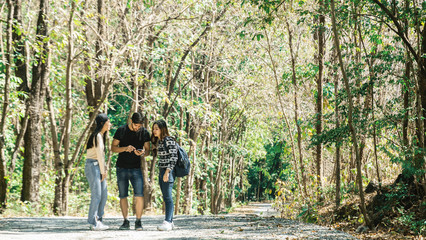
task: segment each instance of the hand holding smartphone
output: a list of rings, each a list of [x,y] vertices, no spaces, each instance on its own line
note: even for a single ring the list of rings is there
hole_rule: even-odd
[[[144,153],[144,149],[138,149],[134,150],[137,151],[136,154],[137,155],[139,156],[143,154]]]

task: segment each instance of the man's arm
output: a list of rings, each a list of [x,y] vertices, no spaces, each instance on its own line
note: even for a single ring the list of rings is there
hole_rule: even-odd
[[[119,147],[119,145],[120,141],[116,139],[113,139],[112,143],[111,144],[111,151],[115,153],[127,152],[131,152],[135,150],[135,148],[131,145],[124,147]]]

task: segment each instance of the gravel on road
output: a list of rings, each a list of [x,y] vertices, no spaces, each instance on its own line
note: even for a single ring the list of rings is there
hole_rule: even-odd
[[[0,240],[19,239],[31,240],[34,239],[46,240],[91,239],[124,239],[128,240],[137,239],[328,239],[332,240],[337,239],[357,239],[346,233],[329,228],[295,221],[277,218],[273,216],[261,216],[263,212],[257,214],[197,215],[196,216],[186,215],[181,215],[175,216],[174,221],[176,229],[168,232],[162,232],[157,230],[157,226],[162,223],[164,216],[142,216],[143,231],[135,231],[134,226],[135,218],[130,218],[131,230],[117,230],[122,222],[122,218],[118,217],[104,218],[104,223],[110,227],[107,231],[90,231],[85,217],[62,217],[0,218]]]

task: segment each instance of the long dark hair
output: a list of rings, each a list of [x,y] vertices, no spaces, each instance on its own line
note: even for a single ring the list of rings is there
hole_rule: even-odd
[[[153,123],[151,131],[152,135],[151,139],[152,143],[156,144],[158,141],[163,139],[168,136],[170,136],[169,133],[166,122],[163,120],[158,120]],[[157,125],[161,132],[160,137],[160,139],[157,138],[159,137],[155,137],[153,133],[154,131],[154,125]]]
[[[159,140],[163,140],[165,137],[170,136],[169,133],[166,122],[163,120],[158,120],[153,123],[151,131],[151,141],[153,144],[154,145],[153,154],[155,157],[157,154],[157,149]],[[160,137],[161,138],[156,137],[154,134],[154,125],[157,125],[161,132]]]
[[[104,125],[109,119],[107,115],[103,113],[101,113],[97,115],[95,119],[96,123],[97,124],[95,129],[89,137],[87,145],[87,149],[89,149],[93,147],[96,147],[98,143],[97,142],[97,137],[96,139],[97,134],[101,131]],[[103,137],[103,141],[105,144],[106,140],[106,134],[104,134]]]

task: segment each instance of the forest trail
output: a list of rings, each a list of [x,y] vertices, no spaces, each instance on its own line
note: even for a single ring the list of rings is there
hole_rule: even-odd
[[[86,218],[78,217],[52,217],[30,218],[0,218],[0,239],[39,239],[48,240],[83,239],[124,239],[128,240],[133,239],[328,239],[332,240],[337,239],[357,239],[346,233],[329,228],[290,220],[274,218],[279,213],[272,209],[270,204],[266,203],[255,203],[238,208],[232,214],[195,216],[185,215],[176,215],[174,221],[177,229],[169,232],[163,232],[157,231],[156,227],[162,222],[164,216],[143,216],[142,221],[144,231],[133,231],[135,218],[130,218],[131,226],[131,230],[123,231],[118,230],[119,225],[123,222],[120,217],[105,218],[104,223],[110,227],[109,230],[100,232],[90,231],[86,222]]]

